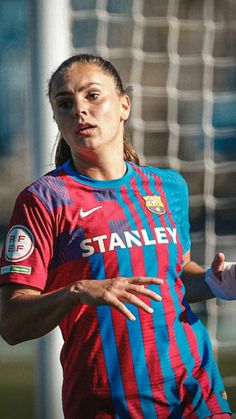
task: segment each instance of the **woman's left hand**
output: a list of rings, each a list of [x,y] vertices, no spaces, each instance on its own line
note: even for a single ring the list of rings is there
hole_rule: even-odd
[[[212,261],[211,267],[212,271],[216,277],[220,280],[221,280],[221,274],[223,267],[225,259],[225,255],[222,253],[217,253],[214,258],[213,263]]]
[[[212,263],[211,268],[207,270],[205,280],[214,296],[221,299],[226,300],[236,300],[236,262],[225,262],[225,257],[223,253],[217,253]]]

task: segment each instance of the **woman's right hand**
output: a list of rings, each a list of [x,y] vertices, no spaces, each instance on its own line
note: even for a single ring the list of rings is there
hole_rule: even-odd
[[[125,315],[130,320],[136,320],[133,315],[123,302],[128,302],[140,308],[149,313],[153,313],[153,309],[138,297],[138,293],[159,302],[163,299],[157,293],[145,287],[145,286],[150,284],[161,285],[164,281],[158,278],[144,277],[133,277],[129,278],[125,277],[117,277],[117,278],[98,280],[80,280],[73,284],[70,289],[72,293],[78,301],[79,296],[79,302],[90,306],[107,305],[111,305]]]
[[[157,301],[161,301],[161,297],[153,291],[144,287],[150,284],[162,285],[163,280],[156,278],[139,277],[125,278],[124,277],[100,280],[81,280],[69,286],[43,294],[40,290],[19,284],[10,284],[1,287],[0,294],[0,333],[5,340],[11,345],[42,336],[54,329],[77,304],[86,304],[90,306],[105,305],[111,305],[122,313],[130,320],[135,320],[133,315],[123,302],[126,301],[150,313],[152,312],[151,307],[141,300],[138,295],[143,295]]]

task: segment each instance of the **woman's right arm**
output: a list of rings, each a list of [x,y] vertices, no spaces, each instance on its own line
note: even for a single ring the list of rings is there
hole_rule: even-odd
[[[45,335],[58,325],[60,321],[65,317],[72,307],[72,304],[69,297],[69,290],[66,288],[51,292],[47,294],[43,294],[38,290],[17,284],[3,285],[0,290],[0,333],[7,342],[12,345],[28,340],[36,338]]]
[[[7,342],[12,345],[28,340],[40,337],[46,334],[55,328],[76,305],[81,304],[85,304],[90,306],[109,305],[117,309],[130,320],[135,320],[134,316],[124,303],[124,301],[128,302],[152,314],[151,307],[138,297],[138,294],[143,295],[157,301],[161,301],[161,297],[156,293],[146,288],[145,285],[152,284],[161,285],[163,281],[157,278],[135,277],[131,278],[116,278],[100,280],[82,280],[63,288],[44,294],[34,288],[15,284],[3,285],[0,290],[0,333]]]

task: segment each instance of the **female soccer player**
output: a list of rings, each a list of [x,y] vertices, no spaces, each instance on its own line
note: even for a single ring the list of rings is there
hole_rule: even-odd
[[[130,99],[114,66],[101,58],[88,55],[77,55],[63,62],[50,78],[48,94],[60,135],[56,156],[56,169],[37,180],[20,194],[15,205],[3,251],[1,264],[1,334],[11,344],[43,336],[59,324],[64,340],[61,358],[64,373],[63,406],[65,419],[116,418],[217,418],[224,419],[230,416],[225,390],[213,356],[207,332],[197,317],[193,314],[185,297],[185,289],[180,278],[182,271],[186,282],[198,279],[204,298],[212,295],[204,281],[205,273],[199,266],[190,260],[190,246],[188,212],[188,191],[184,179],[174,170],[161,170],[151,167],[140,167],[136,153],[124,137],[124,125],[130,114]],[[221,269],[222,256],[218,255],[212,266],[217,276]],[[190,299],[195,300],[194,292],[190,291]]]

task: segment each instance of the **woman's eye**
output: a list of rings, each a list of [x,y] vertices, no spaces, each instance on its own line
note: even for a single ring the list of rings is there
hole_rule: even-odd
[[[72,102],[69,100],[64,100],[58,104],[59,108],[60,108],[67,110],[65,109],[71,109],[72,106]]]
[[[87,95],[90,100],[94,100],[98,99],[99,95],[99,93],[97,92],[89,92],[91,93],[87,93],[89,94]]]

